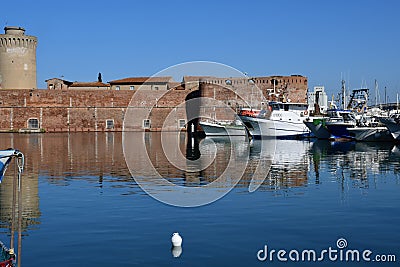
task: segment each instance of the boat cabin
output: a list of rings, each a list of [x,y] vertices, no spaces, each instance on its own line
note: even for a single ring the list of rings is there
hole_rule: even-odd
[[[331,119],[342,120],[345,122],[356,121],[356,118],[354,114],[349,110],[331,109],[330,108],[327,112],[328,117]]]
[[[278,102],[269,102],[269,104],[268,104],[271,111],[283,110],[286,111],[304,111],[308,110],[308,104],[304,103],[294,103],[286,102],[288,103]]]

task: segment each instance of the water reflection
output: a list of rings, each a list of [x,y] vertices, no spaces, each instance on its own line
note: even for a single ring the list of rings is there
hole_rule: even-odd
[[[251,145],[250,154],[250,162],[246,173],[248,178],[253,178],[254,168],[258,167],[265,176],[261,178],[262,184],[260,188],[262,190],[277,190],[286,188],[303,186],[307,184],[307,175],[309,164],[308,152],[310,147],[310,142],[307,141],[291,140],[262,139],[264,140],[254,140]],[[246,179],[244,179],[242,185],[251,187],[251,184],[249,185],[245,183]]]
[[[229,151],[233,150],[238,159],[248,162],[242,178],[236,187],[245,191],[254,186],[260,190],[275,191],[290,188],[304,187],[310,184],[319,184],[322,179],[331,179],[323,174],[328,173],[342,183],[343,179],[351,179],[353,187],[369,188],[373,177],[382,174],[392,173],[396,175],[400,174],[400,148],[390,143],[337,143],[326,141],[268,140],[256,140],[250,144],[243,136],[231,140],[224,138],[193,140],[189,141],[185,134],[169,136],[170,142],[178,145],[174,148],[168,148],[169,154],[179,159],[182,155],[189,159],[182,168],[171,163],[163,148],[160,133],[132,133],[131,140],[133,146],[145,146],[147,155],[133,154],[131,159],[137,171],[151,180],[151,174],[147,174],[143,165],[149,157],[152,165],[163,177],[173,183],[189,187],[210,184],[223,174],[231,159]],[[26,230],[40,223],[39,182],[57,186],[67,186],[76,181],[85,181],[101,189],[105,183],[120,188],[126,188],[126,194],[142,192],[131,177],[124,158],[121,133],[99,133],[12,134],[2,134],[0,140],[0,148],[5,149],[11,147],[19,149],[25,154],[26,162],[22,192],[23,198],[23,229]],[[12,181],[14,166],[11,165],[0,188],[0,228],[9,229],[11,223]],[[232,186],[232,181],[225,179],[218,186]],[[255,178],[256,169],[261,174]]]
[[[319,140],[313,143],[310,155],[314,167],[315,177],[319,180],[320,171],[325,170],[342,180],[348,178],[354,182],[352,186],[368,189],[371,177],[381,174],[388,174],[392,171],[395,175],[399,173],[399,154],[396,152],[397,148],[393,143],[387,142],[332,142],[323,140]]]

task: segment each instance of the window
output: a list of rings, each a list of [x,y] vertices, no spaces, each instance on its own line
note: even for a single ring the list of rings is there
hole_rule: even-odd
[[[143,122],[143,128],[148,129],[149,129],[151,125],[151,121],[148,119],[144,119]]]
[[[120,86],[116,86],[115,90],[120,90]]]
[[[28,128],[31,129],[39,129],[39,122],[37,118],[31,118],[29,119],[28,120]]]
[[[179,122],[179,128],[185,128],[186,124],[186,120],[184,119],[180,119]]]
[[[156,86],[155,85],[154,90],[159,90],[159,88],[160,87]]]
[[[106,120],[106,129],[114,129],[114,120],[113,119],[110,119]]]
[[[134,90],[135,88],[135,86],[130,86],[130,90]]]

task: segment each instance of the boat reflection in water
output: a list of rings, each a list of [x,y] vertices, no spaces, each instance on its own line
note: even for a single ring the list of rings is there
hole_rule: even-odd
[[[384,174],[392,172],[399,173],[399,164],[400,154],[396,154],[397,148],[393,143],[385,142],[333,142],[325,140],[319,140],[313,143],[310,153],[312,157],[316,179],[319,180],[320,170],[328,171],[336,176],[337,180],[343,184],[346,178],[350,178],[346,181],[351,181],[353,187],[366,188],[370,186],[371,178],[380,174]]]
[[[250,157],[249,170],[246,174],[251,177],[254,172],[254,166],[263,166],[264,182],[260,189],[270,189],[275,190],[292,187],[304,186],[307,182],[307,176],[309,163],[308,154],[309,148],[311,145],[309,141],[295,140],[261,139],[263,140],[253,140],[250,149]]]

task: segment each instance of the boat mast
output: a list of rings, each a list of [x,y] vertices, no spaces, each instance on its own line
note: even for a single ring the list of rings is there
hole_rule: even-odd
[[[346,106],[346,91],[345,84],[345,80],[342,80],[342,106],[344,110]]]
[[[378,84],[376,78],[375,80],[375,104],[376,108],[378,104]]]

